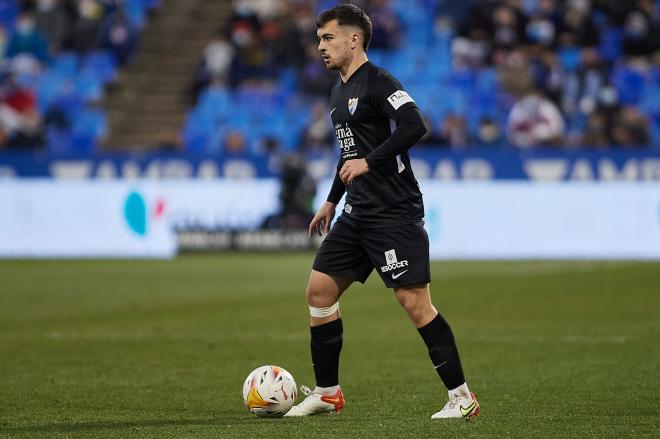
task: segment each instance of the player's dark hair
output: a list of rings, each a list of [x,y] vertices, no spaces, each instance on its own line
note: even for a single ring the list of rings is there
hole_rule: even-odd
[[[370,43],[372,35],[372,24],[368,15],[357,6],[350,4],[341,4],[320,14],[317,20],[317,29],[318,29],[324,26],[329,22],[336,19],[339,25],[346,26],[355,26],[361,29],[364,38],[363,47],[366,52]]]

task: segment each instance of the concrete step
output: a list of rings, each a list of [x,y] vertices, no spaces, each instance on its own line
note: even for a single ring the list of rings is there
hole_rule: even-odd
[[[181,128],[189,107],[186,101],[186,92],[192,80],[194,71],[200,60],[204,48],[226,21],[231,11],[231,2],[220,0],[163,0],[162,7],[147,25],[142,34],[134,63],[123,70],[119,88],[106,99],[111,131],[109,142],[110,148],[120,148],[124,145],[141,145],[146,148],[158,141],[159,136],[163,131],[178,132]]]

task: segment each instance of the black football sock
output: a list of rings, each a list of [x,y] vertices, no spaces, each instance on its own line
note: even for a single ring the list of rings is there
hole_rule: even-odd
[[[339,358],[343,343],[343,326],[341,318],[334,321],[310,328],[311,338],[310,344],[312,360],[317,387],[331,387],[339,384],[338,378],[339,370]]]
[[[458,352],[450,326],[439,313],[430,323],[418,329],[419,332],[427,346],[431,360],[438,374],[449,391],[463,385],[465,380]]]

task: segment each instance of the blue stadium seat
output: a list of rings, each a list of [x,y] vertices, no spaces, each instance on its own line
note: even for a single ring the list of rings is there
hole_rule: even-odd
[[[86,72],[88,71],[92,73],[104,84],[110,83],[116,79],[118,69],[117,62],[113,56],[108,51],[95,51],[85,56],[82,61],[81,70]]]
[[[36,94],[39,111],[43,114],[47,111],[51,104],[56,100],[60,93],[63,79],[60,75],[52,71],[47,71],[41,75],[36,85]]]
[[[125,11],[131,23],[132,24],[139,29],[143,29],[146,13],[149,7],[149,3],[154,3],[147,0],[127,0],[124,5]]]
[[[623,38],[621,29],[616,27],[611,27],[603,31],[601,35],[601,41],[598,49],[601,57],[606,60],[612,62],[620,58],[622,53],[622,44]]]
[[[233,107],[229,93],[224,89],[214,87],[210,87],[203,91],[199,99],[199,101],[195,111],[199,114],[218,119],[217,118],[231,111]]]
[[[660,150],[660,121],[653,122],[653,120],[650,124],[650,129],[651,147],[654,149]]]
[[[80,153],[87,153],[94,152],[100,139],[107,134],[107,126],[106,117],[103,111],[94,109],[85,109],[76,116],[71,134],[71,152]]]
[[[100,79],[91,71],[82,70],[76,79],[75,84],[76,92],[84,102],[98,102],[103,98],[104,90]]]
[[[72,151],[72,145],[73,141],[71,132],[68,130],[54,127],[50,127],[45,131],[46,149],[47,152],[54,155],[61,155],[70,154]]]
[[[76,76],[78,71],[79,63],[79,57],[73,52],[63,52],[56,56],[51,63],[49,70],[53,72],[62,76],[72,78]]]
[[[18,14],[19,9],[16,1],[10,0],[4,0],[0,2],[0,24],[5,27],[8,34],[9,34],[14,30],[16,18]]]
[[[612,74],[612,81],[619,94],[619,101],[623,104],[635,104],[640,101],[645,84],[645,78],[639,71],[625,66],[620,66],[615,68]]]

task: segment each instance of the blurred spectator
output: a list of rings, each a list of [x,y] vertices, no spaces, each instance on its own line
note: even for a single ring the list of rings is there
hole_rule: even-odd
[[[580,140],[580,146],[602,149],[611,146],[611,141],[608,135],[607,117],[601,112],[597,111],[590,114],[588,117],[585,130],[584,135]]]
[[[16,24],[16,30],[9,40],[6,50],[5,57],[9,59],[11,63],[12,69],[18,72],[31,73],[38,73],[49,61],[48,43],[45,37],[37,30],[35,20],[32,13],[26,12],[20,15]]]
[[[307,44],[305,51],[305,63],[300,73],[298,82],[300,90],[303,94],[326,98],[337,80],[337,76],[335,72],[329,72],[320,57],[317,47],[317,42]]]
[[[640,56],[651,55],[656,51],[660,50],[660,14],[656,5],[650,0],[638,0],[638,8],[628,13],[625,18],[624,25],[624,54],[632,56]]]
[[[306,151],[313,151],[328,150],[332,148],[335,142],[335,136],[330,117],[328,115],[326,102],[318,101],[312,105],[310,123],[304,128],[300,142],[300,149]]]
[[[183,143],[180,135],[178,131],[170,129],[163,129],[158,133],[157,148],[158,150],[164,152],[180,151],[183,147]]]
[[[480,68],[488,63],[491,46],[489,41],[486,37],[486,33],[479,29],[471,30],[470,38],[462,37],[458,37],[453,40],[451,44],[451,50],[454,68],[458,69],[471,68]]]
[[[212,84],[222,87],[228,85],[230,69],[234,58],[235,50],[227,38],[223,33],[217,33],[213,39],[209,42],[204,51],[202,58],[195,71],[191,88],[192,99],[195,103],[200,92]]]
[[[498,147],[503,146],[504,142],[502,131],[496,121],[489,117],[482,117],[479,122],[475,137],[471,140],[470,144],[479,147]]]
[[[572,115],[575,111],[579,111],[583,114],[589,114],[596,108],[598,95],[603,87],[607,84],[608,78],[608,72],[606,67],[600,58],[597,50],[592,47],[587,47],[581,50],[581,61],[580,66],[577,71],[569,74],[566,80],[564,90],[564,98],[562,104],[565,114]]]
[[[444,21],[451,30],[455,31],[469,14],[472,7],[476,0],[465,0],[461,1],[449,0],[435,0],[433,3],[435,6],[436,15]]]
[[[590,13],[591,9],[590,0],[567,0],[566,11],[563,16],[560,26],[560,35],[559,37],[561,46],[567,47],[578,46],[595,46],[599,43],[600,39],[599,31],[594,22]]]
[[[6,28],[1,22],[0,24],[0,60],[4,60],[4,57],[6,56],[8,41],[9,43],[9,36]]]
[[[615,117],[612,129],[612,140],[614,145],[625,148],[649,147],[649,130],[648,123],[645,117],[636,107],[630,106],[626,106],[621,108]]]
[[[232,59],[234,55],[234,49],[226,37],[222,34],[217,34],[215,38],[205,47],[203,61],[204,67],[208,75],[213,78],[227,78]]]
[[[456,113],[450,113],[445,116],[442,124],[441,137],[447,145],[454,149],[464,149],[467,145],[468,138],[465,118],[461,115]]]
[[[508,93],[517,97],[525,95],[534,89],[532,67],[525,56],[524,52],[519,49],[514,51],[507,57],[505,62],[500,65],[497,69],[502,89]]]
[[[525,35],[524,30],[526,27],[526,18],[515,8],[508,4],[502,4],[494,10],[491,23],[492,29],[492,39],[495,50],[510,50],[525,42]]]
[[[269,78],[271,72],[269,55],[260,37],[259,30],[259,23],[257,17],[252,15],[243,17],[234,17],[230,31],[230,38],[236,50],[232,65],[230,77],[230,86],[234,88],[244,83],[248,83],[258,85],[263,81]]]
[[[49,44],[51,53],[59,53],[65,40],[69,28],[71,24],[67,13],[60,0],[38,0],[36,3],[35,15],[36,27],[46,38]]]
[[[542,90],[555,104],[559,105],[561,101],[561,97],[565,79],[565,73],[557,56],[552,50],[545,50],[540,53],[539,59],[533,65],[534,82],[536,87]]]
[[[432,120],[427,115],[423,114],[423,117],[426,129],[426,132],[419,141],[417,145],[424,146],[432,146],[430,147],[440,146],[443,141],[440,137],[439,133],[441,129],[441,123],[434,124]]]
[[[18,86],[12,74],[4,74],[0,90],[0,127],[2,143],[9,148],[35,148],[41,146],[43,142],[42,135],[42,122],[38,111],[34,94],[28,89]]]
[[[279,5],[279,0],[234,0],[234,4],[233,8],[235,13],[239,15],[253,15],[262,18],[269,18],[274,16],[277,14]]]
[[[450,111],[439,123],[434,124],[425,117],[427,128],[427,134],[421,139],[420,143],[424,145],[450,147],[454,149],[462,149],[468,146],[468,137],[465,118],[461,115]]]
[[[390,7],[388,0],[370,0],[364,8],[371,20],[373,29],[372,39],[370,45],[371,48],[380,49],[392,49],[397,46],[401,35],[401,31],[399,22],[395,14]]]
[[[295,18],[294,10],[296,7],[288,2],[279,2],[279,6],[277,10],[277,14],[271,17],[264,18],[261,32],[263,40],[267,43],[267,48],[271,55],[272,61],[275,65],[293,67],[298,69],[302,67],[304,58],[299,55],[304,51],[303,35],[299,28]],[[296,11],[297,15],[302,12]]]
[[[527,148],[539,146],[558,146],[562,144],[565,125],[562,116],[557,106],[539,93],[533,93],[524,97],[515,103],[509,115],[507,123],[507,137],[514,146],[521,148]]]
[[[109,51],[117,61],[119,65],[124,65],[129,61],[135,50],[137,42],[137,31],[131,23],[123,9],[118,9],[103,20],[99,33],[99,39],[101,46]]]
[[[235,158],[244,158],[247,154],[247,142],[245,136],[241,131],[237,130],[230,130],[225,136],[223,142],[223,149],[225,156]]]
[[[74,28],[73,41],[75,49],[81,54],[85,54],[97,48],[98,46],[98,37],[104,14],[104,10],[101,4],[96,0],[79,0],[77,10],[77,20]]]
[[[313,201],[316,194],[316,184],[314,179],[307,170],[305,157],[298,154],[292,154],[282,158],[282,165],[280,170],[281,188],[280,192],[281,210],[276,214],[267,217],[261,227],[265,229],[306,230],[314,215],[313,206]]]
[[[546,48],[551,48],[555,46],[557,41],[558,29],[561,22],[561,17],[556,0],[539,0],[531,13],[531,19],[528,23],[525,29],[527,38],[530,43],[540,45]]]

